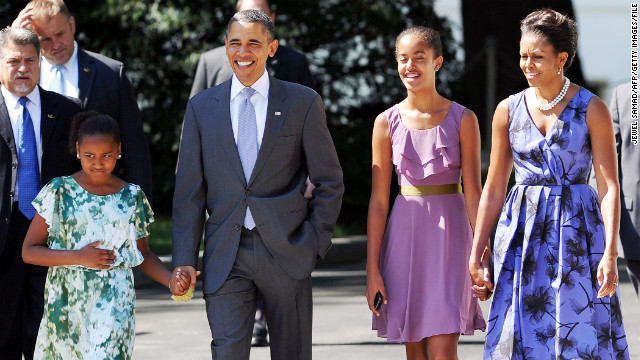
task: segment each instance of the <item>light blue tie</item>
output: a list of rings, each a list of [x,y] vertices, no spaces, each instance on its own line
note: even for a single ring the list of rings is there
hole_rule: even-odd
[[[250,87],[246,87],[242,90],[243,100],[240,105],[240,109],[238,117],[238,137],[237,142],[238,150],[246,181],[249,182],[257,157],[258,152],[257,131],[256,116],[254,107],[250,100],[251,97],[256,91]],[[255,228],[255,223],[248,206],[244,221],[244,226],[249,229]]]
[[[18,189],[19,193],[18,195],[19,209],[28,219],[32,219],[35,214],[35,209],[31,203],[38,193],[40,189],[40,175],[37,152],[36,138],[32,119],[26,105],[29,100],[25,97],[20,97],[19,102],[23,108],[19,142],[18,147]]]
[[[53,65],[52,68],[54,72],[54,76],[53,76],[49,85],[49,90],[60,94],[65,95],[65,82],[64,77],[62,73],[62,69],[63,65]]]

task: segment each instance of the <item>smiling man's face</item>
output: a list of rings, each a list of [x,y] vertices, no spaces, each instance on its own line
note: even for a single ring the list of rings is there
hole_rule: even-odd
[[[269,39],[263,25],[260,23],[235,21],[230,27],[225,42],[226,51],[232,70],[240,81],[245,86],[250,86],[260,78],[265,70],[266,62],[269,57],[274,55],[278,46],[278,41]]]

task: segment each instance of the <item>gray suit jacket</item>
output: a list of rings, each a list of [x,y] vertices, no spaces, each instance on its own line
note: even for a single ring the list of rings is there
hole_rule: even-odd
[[[640,183],[640,144],[638,144],[638,120],[631,119],[631,104],[630,83],[626,83],[616,87],[613,93],[610,108],[613,120],[619,163],[619,176],[621,187],[621,206],[620,237],[625,258],[632,259],[640,261]],[[634,131],[636,144],[631,141]]]
[[[246,206],[250,207],[259,233],[265,245],[282,268],[293,278],[302,279],[310,275],[318,258],[323,258],[331,244],[332,233],[340,208],[343,191],[342,172],[330,134],[327,128],[324,109],[320,96],[312,90],[300,85],[278,80],[271,76],[266,123],[262,142],[250,182],[246,184],[233,133],[230,118],[230,80],[197,94],[188,103],[185,116],[178,160],[173,208],[173,266],[187,265],[196,266],[204,223],[204,293],[208,294],[216,291],[227,278],[236,257]],[[304,192],[307,175],[316,186],[312,199],[305,199]]]
[[[79,89],[79,97],[85,110],[94,110],[101,113],[107,114],[117,121],[121,131],[122,158],[118,163],[114,173],[126,181],[139,185],[150,200],[152,196],[151,187],[151,170],[149,150],[143,130],[142,117],[130,82],[125,74],[123,63],[99,54],[79,49],[78,53]]]
[[[640,212],[638,208],[640,204],[640,144],[634,145],[632,141],[632,134],[635,130],[637,140],[638,120],[631,120],[631,107],[630,82],[618,86],[614,89],[610,106],[610,111],[612,116],[618,159],[618,169],[621,188],[621,212],[619,236],[619,248],[620,256],[629,259],[640,261]],[[598,189],[593,169],[588,183]]]

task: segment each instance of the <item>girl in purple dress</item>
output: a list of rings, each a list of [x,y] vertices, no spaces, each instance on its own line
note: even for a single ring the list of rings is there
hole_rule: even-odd
[[[616,153],[611,116],[604,102],[585,89],[570,82],[563,73],[570,66],[576,50],[577,30],[573,20],[549,8],[529,14],[521,23],[520,66],[530,87],[498,104],[494,117],[490,166],[481,199],[469,267],[478,297],[485,298],[493,287],[488,267],[481,261],[491,230],[498,219],[493,250],[495,293],[490,312],[484,359],[629,359],[617,290],[618,280],[616,264],[620,203]],[[597,183],[597,193],[586,181],[593,161]],[[505,199],[505,193],[511,169],[515,168],[515,184]]]
[[[457,345],[460,334],[473,334],[475,329],[484,329],[485,325],[480,308],[471,290],[471,282],[466,270],[481,187],[480,180],[480,137],[477,119],[473,112],[439,95],[435,87],[436,74],[443,62],[441,41],[437,32],[426,27],[413,27],[401,32],[396,41],[396,56],[399,75],[407,90],[407,98],[376,117],[373,132],[372,190],[368,218],[367,300],[373,315],[373,329],[388,342],[405,342],[407,359],[457,358]],[[400,190],[388,220],[390,184],[393,168],[397,173]],[[379,291],[385,302],[377,311],[373,301]],[[460,180],[464,179],[464,195]]]

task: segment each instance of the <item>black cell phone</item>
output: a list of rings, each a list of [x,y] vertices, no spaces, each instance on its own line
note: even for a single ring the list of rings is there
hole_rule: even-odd
[[[379,310],[380,309],[382,305],[384,300],[382,295],[380,291],[378,291],[375,296],[374,301],[374,308],[375,310]]]

